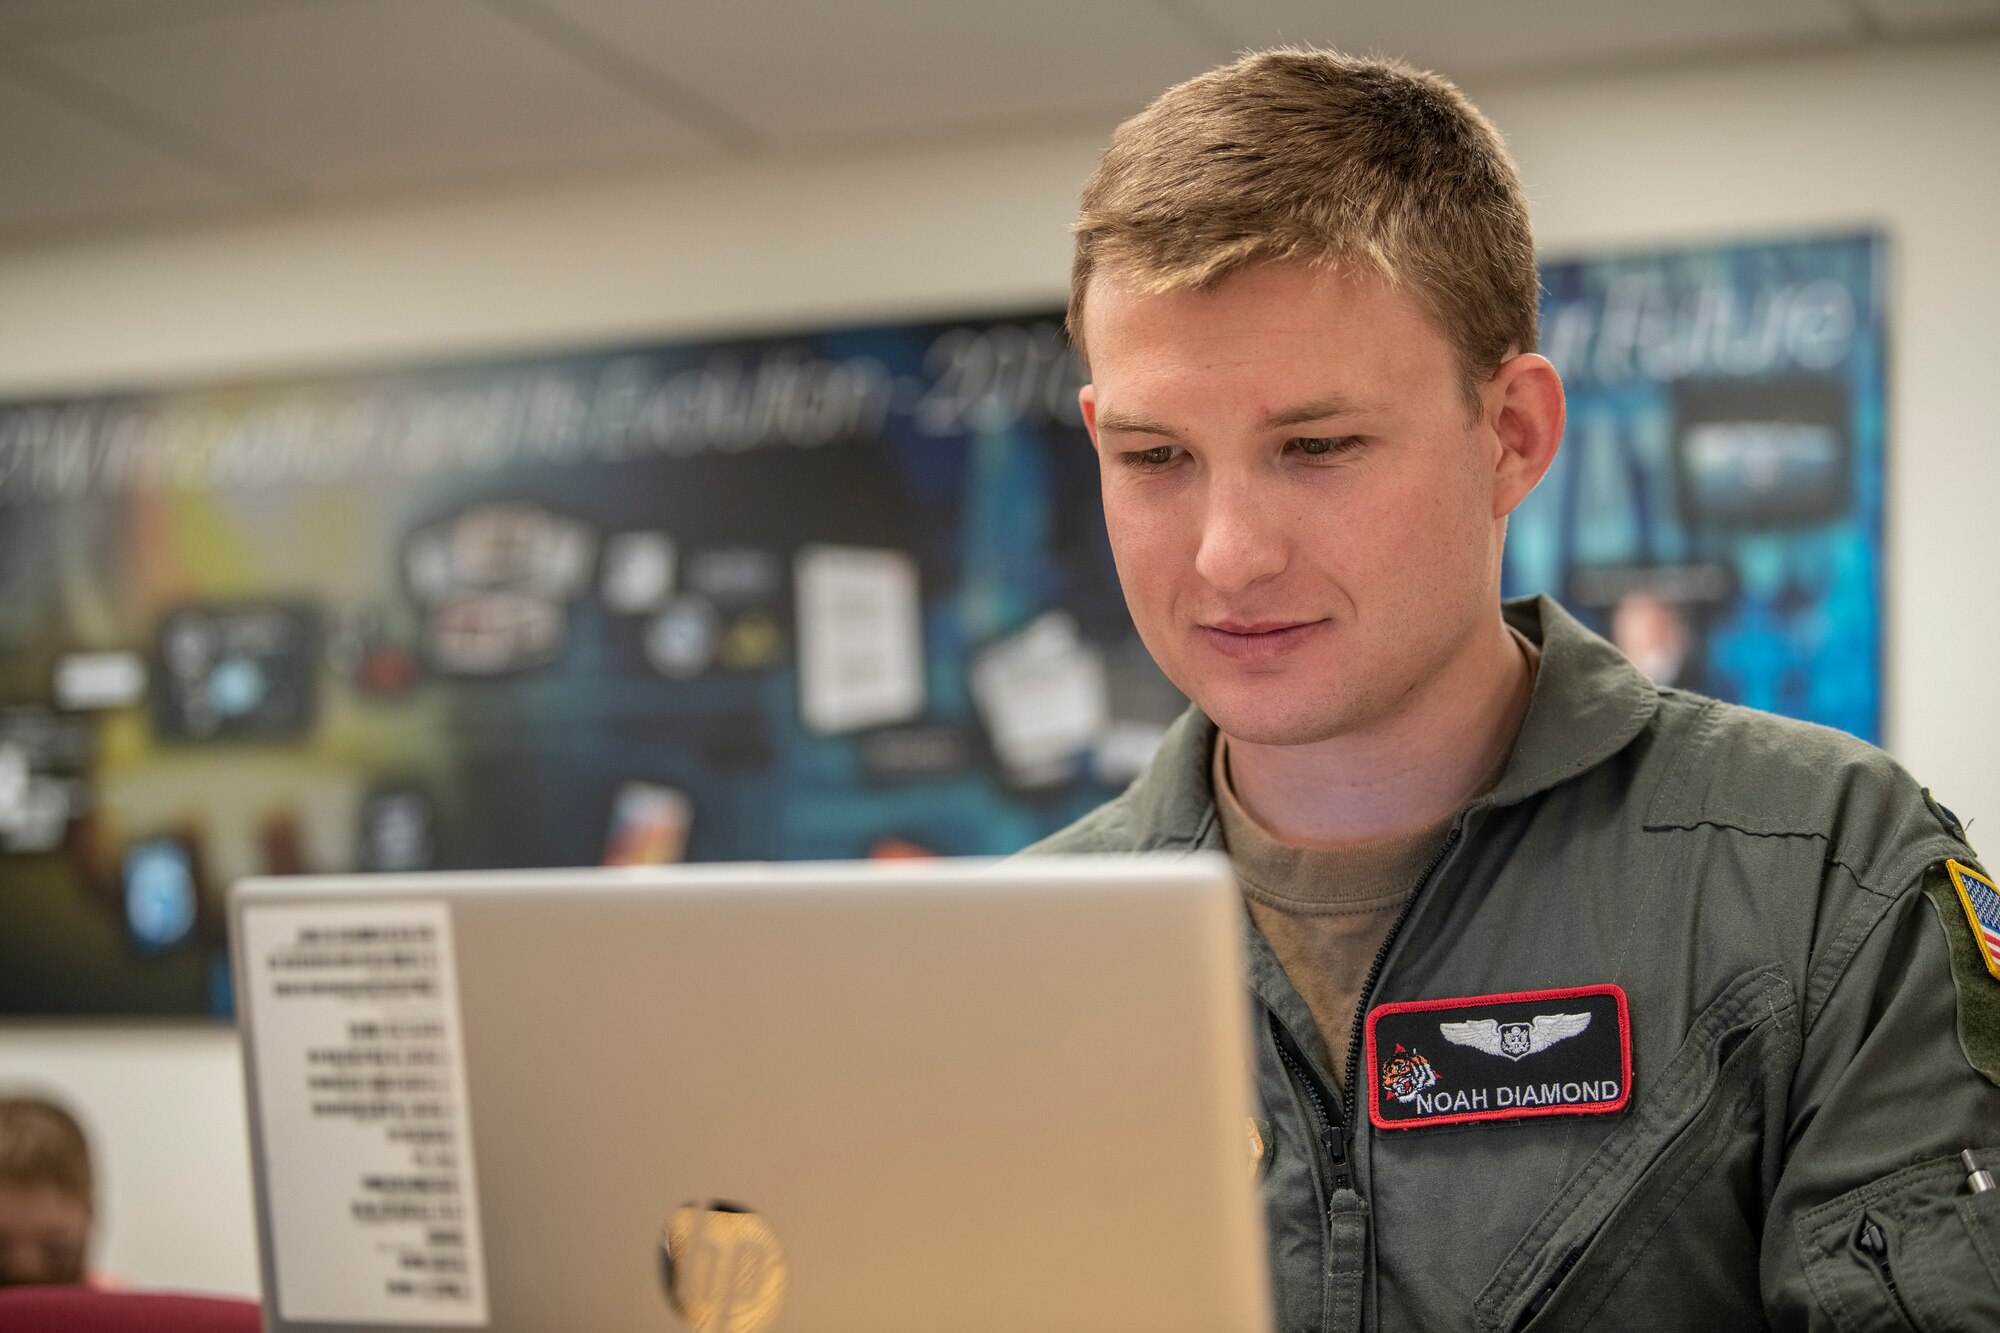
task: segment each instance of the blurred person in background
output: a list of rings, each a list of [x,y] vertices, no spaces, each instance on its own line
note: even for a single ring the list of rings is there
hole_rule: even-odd
[[[1080,203],[1068,319],[1089,376],[1080,405],[1099,460],[1106,523],[1126,600],[1145,646],[1193,705],[1126,793],[1030,850],[1042,853],[1225,850],[1245,893],[1261,1119],[1246,1135],[1264,1188],[1278,1326],[1304,1330],[2000,1329],[2000,1002],[2000,902],[1956,819],[1883,753],[1851,737],[1658,686],[1549,598],[1500,601],[1506,520],[1553,463],[1566,415],[1558,371],[1536,352],[1539,288],[1526,197],[1498,132],[1449,82],[1394,62],[1280,50],[1251,56],[1172,89],[1117,130]]]
[[[54,1102],[34,1096],[0,1096],[0,1286],[69,1285],[85,1283],[93,1217],[94,1180],[88,1142],[75,1117]]]

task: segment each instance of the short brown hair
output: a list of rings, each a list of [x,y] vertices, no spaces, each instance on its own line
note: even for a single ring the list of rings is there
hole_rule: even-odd
[[[1081,326],[1086,288],[1093,274],[1110,270],[1150,292],[1210,286],[1249,263],[1268,260],[1351,264],[1410,287],[1456,348],[1468,388],[1484,381],[1512,350],[1533,351],[1537,341],[1539,287],[1526,200],[1500,134],[1449,81],[1399,62],[1301,48],[1254,53],[1170,89],[1119,127],[1084,191],[1076,225],[1068,323],[1072,339],[1087,360]]]
[[[87,1205],[93,1201],[94,1179],[87,1139],[75,1118],[60,1105],[36,1096],[0,1097],[0,1185],[21,1186],[49,1185]]]

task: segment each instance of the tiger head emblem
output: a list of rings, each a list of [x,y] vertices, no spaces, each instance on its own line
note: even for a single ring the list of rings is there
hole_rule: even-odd
[[[1407,1104],[1415,1099],[1419,1093],[1437,1084],[1438,1078],[1430,1062],[1420,1052],[1405,1049],[1398,1044],[1397,1051],[1382,1065],[1381,1078],[1382,1089],[1398,1102]]]

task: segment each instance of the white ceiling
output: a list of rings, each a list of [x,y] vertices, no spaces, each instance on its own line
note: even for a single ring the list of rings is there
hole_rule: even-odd
[[[1006,129],[1130,113],[1161,88],[1249,47],[1296,41],[1396,54],[1470,82],[2000,31],[2000,0],[742,0],[0,0],[0,244],[37,244],[81,233],[257,210],[303,210],[365,195],[635,163],[737,158],[843,142]]]

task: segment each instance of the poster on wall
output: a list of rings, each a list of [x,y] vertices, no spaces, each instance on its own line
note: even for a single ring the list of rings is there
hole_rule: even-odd
[[[1547,591],[1619,646],[1655,681],[1840,728],[1870,741],[1880,740],[1886,360],[1882,237],[1857,235],[1706,247],[1543,264],[1542,345],[1564,379],[1569,413],[1564,445],[1552,470],[1510,522],[1505,580],[1509,592]]]
[[[1075,405],[1080,377],[1055,314],[588,353],[0,407],[0,1013],[227,1013],[220,909],[229,884],[249,874],[1006,853],[1069,821],[1127,782],[1184,702],[1147,659],[1126,618],[1097,505],[1095,461]]]
[[[0,1015],[228,1015],[231,1006],[220,911],[229,883],[250,874],[1008,853],[1071,820],[1129,781],[1185,703],[1138,644],[1119,591],[1057,311],[64,400],[0,404]],[[1510,535],[1509,590],[1558,592],[1662,679],[1875,735],[1878,705],[1882,371],[1878,241],[1862,237],[1552,264],[1544,329],[1572,391],[1570,444]]]

